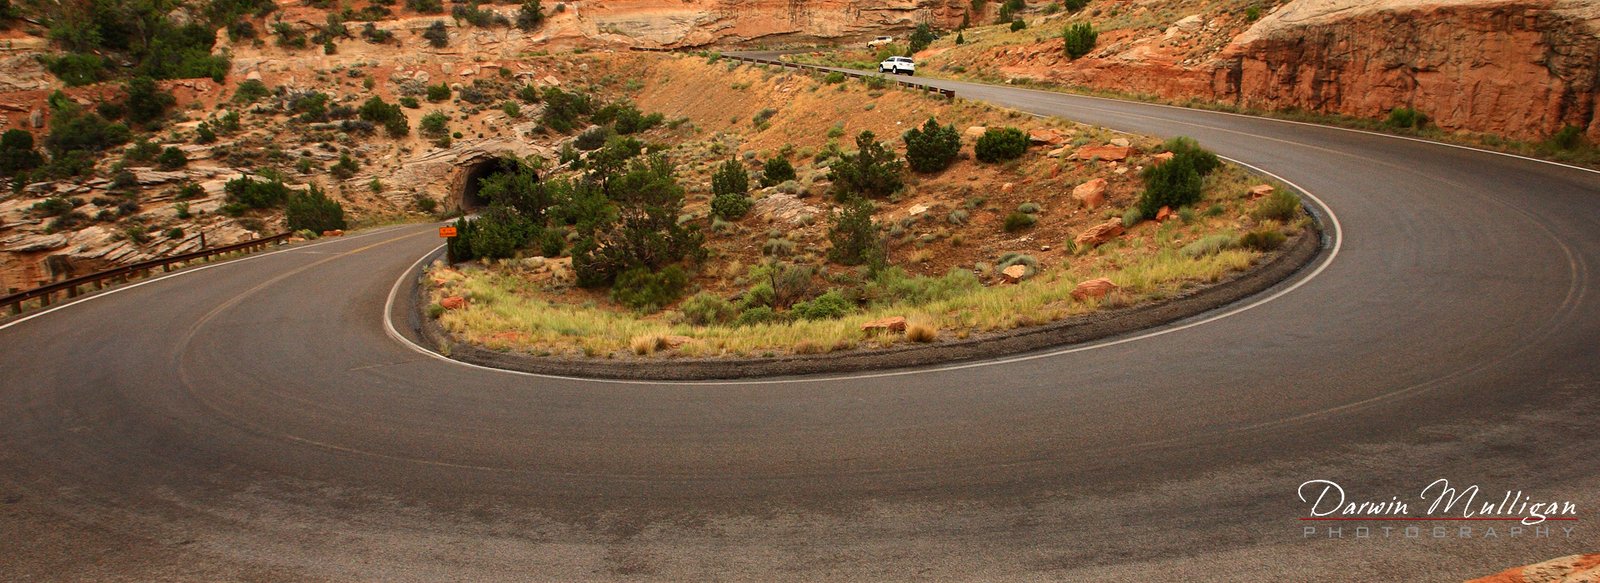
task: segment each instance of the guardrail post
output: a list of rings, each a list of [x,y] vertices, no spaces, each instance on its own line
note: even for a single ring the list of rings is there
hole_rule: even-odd
[[[40,296],[41,307],[48,307],[50,304],[52,294],[47,292]]]
[[[78,286],[74,285],[67,288],[67,295],[68,299],[76,298],[78,294]]]

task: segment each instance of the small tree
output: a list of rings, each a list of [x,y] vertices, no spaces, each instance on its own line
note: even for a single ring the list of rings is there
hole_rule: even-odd
[[[286,217],[290,231],[308,230],[317,233],[332,230],[343,230],[346,226],[342,205],[326,196],[321,189],[313,185],[307,191],[297,192],[289,196]]]
[[[958,31],[958,34],[954,41],[956,45],[961,45],[965,44],[964,34]]]
[[[906,159],[912,170],[925,173],[937,172],[949,167],[954,161],[960,152],[960,135],[953,125],[940,126],[931,115],[920,129],[914,128],[904,133],[903,140],[907,149]]]
[[[165,170],[175,170],[186,166],[188,162],[186,154],[179,148],[169,146],[163,150],[156,160],[159,167]]]
[[[884,241],[879,234],[879,227],[872,219],[874,206],[871,201],[861,197],[853,197],[846,201],[841,210],[832,215],[832,222],[828,234],[831,245],[828,255],[830,260],[847,265],[860,265],[865,264],[875,268],[881,266],[885,258]]]
[[[24,130],[12,129],[0,136],[0,176],[9,176],[34,169],[43,163],[42,155],[35,149],[35,142],[32,134]]]
[[[781,156],[775,156],[764,162],[761,182],[764,187],[770,187],[791,180],[795,180],[797,175],[793,165],[785,158]]]
[[[878,142],[871,131],[862,131],[857,138],[858,152],[841,156],[831,167],[829,178],[833,183],[834,193],[837,200],[844,201],[853,196],[882,197],[898,191],[903,185],[902,173],[903,169],[899,156]]]
[[[165,117],[167,109],[176,103],[176,99],[169,93],[159,89],[151,77],[138,77],[131,80],[125,85],[126,97],[125,105],[128,121],[138,124],[148,124]]]
[[[934,36],[930,26],[926,23],[922,23],[917,25],[914,31],[909,38],[909,45],[907,53],[912,54],[919,52],[927,48],[934,41]]]
[[[1138,212],[1142,218],[1154,218],[1162,207],[1174,209],[1195,204],[1201,200],[1203,185],[1201,174],[1197,171],[1193,157],[1176,157],[1164,163],[1146,168],[1142,174],[1146,186],[1139,201]]]
[[[389,135],[396,138],[403,137],[409,134],[409,123],[400,106],[384,102],[382,98],[376,96],[369,98],[358,110],[359,119],[384,126]]]
[[[516,22],[517,27],[522,30],[527,31],[535,30],[541,26],[545,19],[539,0],[528,0],[522,3],[517,15]]]
[[[1077,59],[1089,53],[1094,47],[1097,41],[1098,34],[1092,25],[1083,21],[1069,26],[1063,31],[1064,49],[1071,59]]]
[[[712,213],[718,217],[729,220],[740,218],[747,213],[752,204],[747,194],[749,189],[748,174],[740,162],[731,159],[721,164],[712,177],[713,198],[711,202]]]
[[[430,44],[433,48],[443,48],[448,46],[449,40],[449,36],[446,24],[442,21],[436,20],[426,29],[422,35]]]
[[[1020,157],[1025,153],[1028,146],[1028,136],[1019,129],[1011,127],[1005,128],[988,128],[975,145],[975,154],[977,159],[983,162],[992,163],[1015,159]]]

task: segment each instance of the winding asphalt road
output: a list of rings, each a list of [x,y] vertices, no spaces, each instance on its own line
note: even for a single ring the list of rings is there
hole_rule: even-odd
[[[592,382],[476,369],[420,353],[386,333],[385,304],[405,270],[438,244],[430,226],[388,228],[182,272],[0,326],[0,580],[568,580],[601,579],[790,580],[844,579],[1079,580],[1454,580],[1599,547],[1593,510],[1600,506],[1600,289],[1600,173],[1417,141],[1270,120],[941,80],[968,98],[1135,132],[1191,136],[1229,157],[1269,170],[1315,194],[1338,219],[1337,246],[1298,278],[1245,304],[1142,336],[1004,361],[874,375],[709,383]],[[1511,537],[1508,523],[1446,523],[1450,536],[1382,537],[1381,523],[1344,523],[1343,539],[1304,535],[1308,506],[1295,497],[1304,480],[1333,479],[1359,500],[1410,499],[1435,478],[1482,486],[1487,500],[1508,489],[1578,504],[1581,519]],[[1485,524],[1503,527],[1498,538],[1482,539]]]

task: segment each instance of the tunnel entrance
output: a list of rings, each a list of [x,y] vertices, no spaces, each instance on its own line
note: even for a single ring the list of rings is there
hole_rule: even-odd
[[[494,157],[480,159],[468,164],[459,183],[459,193],[456,199],[460,210],[465,213],[473,213],[488,208],[490,201],[480,194],[482,181],[497,174],[514,173],[522,170],[522,163],[511,157]]]

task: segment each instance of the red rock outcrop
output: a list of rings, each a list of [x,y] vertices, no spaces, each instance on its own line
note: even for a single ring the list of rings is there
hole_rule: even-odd
[[[1600,3],[1578,0],[1296,0],[1263,18],[1221,52],[1213,80],[1213,98],[1246,106],[1277,109],[1296,108],[1366,117],[1380,117],[1396,106],[1411,106],[1425,113],[1440,127],[1492,133],[1524,139],[1543,139],[1567,124],[1584,128],[1590,138],[1600,138],[1595,106],[1600,92]]]
[[[771,0],[670,1],[656,0],[611,0],[595,3],[586,2],[576,9],[581,21],[602,33],[620,34],[646,45],[669,47],[739,44],[752,41],[796,41],[864,38],[913,29],[918,23],[925,22],[944,27],[953,27],[959,24],[969,4],[963,0],[874,0],[852,1],[830,0],[775,1]]]
[[[1497,574],[1469,581],[1468,583],[1575,583],[1600,579],[1600,553],[1599,554],[1573,555],[1525,566],[1512,568]]]

